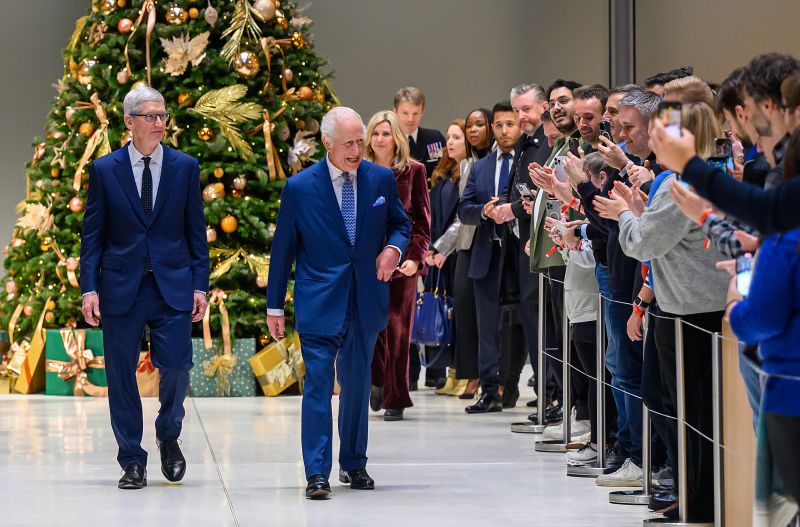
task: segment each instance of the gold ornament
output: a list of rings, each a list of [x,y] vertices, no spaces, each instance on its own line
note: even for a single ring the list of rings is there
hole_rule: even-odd
[[[127,84],[130,78],[130,74],[127,69],[122,69],[117,73],[116,77],[119,84]]]
[[[210,183],[203,188],[202,193],[202,197],[205,202],[209,202],[225,198],[225,189],[223,183]]]
[[[23,312],[26,317],[30,317],[33,313],[33,307],[29,305],[27,305],[23,308]]]
[[[90,27],[89,31],[88,42],[89,46],[93,48],[98,46],[103,40],[104,36],[108,29],[108,25],[104,22],[94,22]]]
[[[280,10],[276,10],[276,23],[284,30],[288,29],[289,24],[288,21]]]
[[[164,49],[168,56],[164,61],[165,67],[165,72],[173,76],[178,76],[183,74],[186,70],[190,61],[194,67],[198,65],[205,59],[210,32],[206,31],[190,39],[188,33],[171,39],[161,38],[160,40]]]
[[[231,192],[232,197],[236,199],[240,199],[241,198],[245,195],[244,191],[236,189],[233,189]]]
[[[217,233],[215,229],[211,226],[207,226],[206,232],[207,240],[208,243],[211,243],[217,240]]]
[[[299,119],[296,121],[296,125],[299,131],[300,130],[304,130],[306,126],[305,120]]]
[[[220,226],[224,232],[229,234],[235,232],[238,227],[238,222],[236,218],[230,215],[223,217],[220,223]]]
[[[246,50],[242,50],[235,59],[234,64],[234,69],[238,75],[247,79],[254,77],[259,71],[260,67],[257,55],[254,52]]]
[[[80,197],[76,196],[71,198],[69,202],[69,207],[71,211],[76,213],[84,210],[84,202]]]
[[[25,239],[21,238],[14,238],[12,241],[12,247],[16,248],[21,247],[25,244]]]
[[[324,104],[325,102],[325,95],[322,89],[317,89],[315,90],[314,91],[314,100],[320,104]]]
[[[209,2],[208,6],[204,12],[204,18],[207,23],[213,27],[218,20],[218,14],[217,10],[212,7]]]
[[[52,244],[52,239],[50,236],[46,236],[40,240],[40,250],[44,252],[44,251],[48,251],[51,248]]]
[[[180,107],[186,107],[191,105],[192,103],[191,94],[187,92],[186,92],[179,94],[177,100]]]
[[[199,11],[197,8],[193,7],[188,10],[189,16],[192,20],[196,20],[199,16]]]
[[[127,1],[125,0],[117,0],[117,5],[119,8],[123,8],[127,5]]]
[[[297,48],[301,48],[305,46],[306,42],[304,36],[299,31],[294,31],[291,35],[291,41],[293,45]]]
[[[270,337],[266,336],[268,335],[260,335],[259,338],[259,343],[260,347],[264,347],[268,345],[270,342]]]
[[[243,190],[246,188],[246,184],[247,182],[245,177],[240,175],[233,179],[232,185],[234,189],[239,190]]]
[[[288,82],[292,82],[294,73],[293,72],[290,68],[286,68],[283,72],[283,76],[287,83]]]
[[[46,305],[46,309],[49,311],[51,311],[55,309],[56,305],[55,301],[54,301],[51,299],[47,301]]]
[[[60,175],[60,169],[57,167],[52,167],[50,173],[51,177],[56,178],[58,178]]]
[[[221,167],[216,167],[213,172],[214,177],[218,178],[218,179],[223,177],[224,175],[224,169]]]
[[[131,89],[133,89],[141,87],[146,87],[148,86],[145,80],[139,80],[132,84]]]
[[[266,288],[267,285],[267,281],[263,279],[259,276],[257,276],[256,279],[256,283],[257,287],[262,288]]]
[[[211,141],[214,139],[215,135],[214,131],[210,127],[206,126],[202,126],[197,133],[198,138],[203,141]]]
[[[312,100],[314,96],[313,90],[307,86],[302,86],[296,92],[298,97],[302,100]]]
[[[166,21],[170,24],[175,25],[179,25],[184,23],[188,20],[189,14],[183,7],[178,4],[173,4],[168,6],[166,12]]]
[[[101,13],[106,14],[106,15],[110,13],[116,9],[117,4],[116,0],[97,0],[97,7]]]
[[[120,146],[124,146],[132,140],[132,134],[130,130],[125,130],[127,131],[123,132],[120,138]]]
[[[277,8],[273,0],[256,0],[253,4],[253,9],[255,13],[261,20],[265,22],[271,19],[275,16]]]
[[[79,82],[84,85],[89,85],[92,81],[91,69],[98,63],[95,59],[86,58],[82,60],[79,64],[77,72]]]
[[[54,322],[55,316],[53,312],[47,312],[45,315],[45,322],[50,323]]]
[[[81,124],[79,128],[79,134],[85,137],[90,137],[94,134],[95,128],[93,123],[87,121]]]
[[[77,320],[73,317],[69,317],[66,322],[66,326],[69,327],[75,328],[77,325]]]
[[[122,34],[128,34],[131,30],[133,26],[133,21],[128,18],[123,18],[119,20],[117,26],[117,30]]]

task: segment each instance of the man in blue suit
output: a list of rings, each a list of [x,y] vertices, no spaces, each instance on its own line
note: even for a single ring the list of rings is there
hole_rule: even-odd
[[[267,322],[271,336],[277,340],[284,337],[284,302],[292,265],[296,261],[294,296],[295,329],[299,332],[306,373],[302,410],[302,447],[307,481],[306,498],[322,499],[330,493],[329,476],[332,466],[332,420],[331,399],[334,383],[334,359],[341,389],[338,422],[340,442],[339,480],[355,489],[374,489],[374,482],[367,472],[368,399],[370,393],[371,363],[377,335],[388,324],[389,282],[409,241],[411,225],[399,200],[395,176],[390,170],[362,160],[366,132],[361,117],[351,108],[335,107],[325,115],[321,124],[322,141],[327,151],[325,159],[288,179],[282,193],[277,225],[271,248],[271,262],[267,291]]]
[[[500,381],[500,343],[501,321],[500,292],[502,265],[501,258],[501,246],[506,226],[495,222],[495,206],[508,185],[510,168],[514,155],[514,146],[520,135],[519,124],[510,102],[500,102],[494,106],[492,114],[492,126],[498,149],[475,163],[470,172],[468,180],[459,205],[458,215],[463,224],[477,225],[472,247],[468,277],[474,280],[479,342],[478,357],[479,373],[482,395],[476,404],[466,407],[466,413],[481,413],[502,411],[502,401],[498,394]]]
[[[162,95],[148,86],[129,91],[124,100],[124,121],[133,138],[131,143],[93,162],[90,173],[88,196],[82,234],[80,265],[84,319],[94,327],[102,320],[112,428],[119,447],[117,459],[125,472],[118,485],[122,489],[138,489],[146,486],[147,453],[141,446],[143,430],[142,411],[135,374],[145,325],[149,326],[153,364],[160,370],[159,396],[160,408],[155,424],[162,472],[170,482],[181,481],[187,465],[178,444],[184,413],[183,403],[187,391],[192,363],[191,322],[201,320],[205,311],[209,272],[209,260],[197,160],[161,144],[168,115]]]

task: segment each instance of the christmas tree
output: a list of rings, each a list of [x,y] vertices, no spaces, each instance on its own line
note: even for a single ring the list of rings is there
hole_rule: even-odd
[[[5,256],[5,298],[0,300],[0,317],[3,327],[15,327],[15,341],[30,335],[42,313],[47,326],[81,326],[79,275],[80,237],[90,161],[126,144],[130,138],[124,125],[122,101],[128,91],[138,85],[151,85],[164,95],[170,117],[164,142],[199,159],[211,263],[211,286],[218,298],[224,298],[233,335],[265,338],[264,298],[269,262],[269,249],[283,181],[324,154],[317,138],[321,116],[337,102],[322,69],[325,64],[310,45],[310,21],[295,4],[279,0],[92,0],[90,13],[77,21],[75,31],[64,52],[65,69],[45,127],[46,137],[35,139],[33,159],[26,167],[27,198],[18,205],[19,218]],[[219,311],[212,309],[211,329],[219,329]]]

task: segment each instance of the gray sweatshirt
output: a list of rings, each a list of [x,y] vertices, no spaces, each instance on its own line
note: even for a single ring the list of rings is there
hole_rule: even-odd
[[[673,201],[669,189],[672,184],[678,184],[673,174],[663,181],[641,218],[636,218],[630,211],[621,213],[619,220],[619,242],[625,254],[640,261],[650,261],[652,278],[659,307],[670,314],[682,315],[720,311],[724,309],[729,278],[726,272],[715,268],[716,262],[724,259],[713,244],[704,249],[705,236],[700,226],[685,216]]]

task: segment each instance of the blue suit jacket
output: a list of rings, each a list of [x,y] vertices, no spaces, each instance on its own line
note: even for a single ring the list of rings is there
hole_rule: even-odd
[[[294,295],[295,328],[301,333],[332,335],[340,333],[344,325],[351,286],[356,287],[359,316],[367,332],[377,332],[386,327],[388,318],[389,284],[378,280],[376,274],[376,258],[386,245],[394,245],[404,252],[409,240],[411,224],[398,197],[396,181],[393,171],[362,160],[357,173],[356,247],[350,245],[326,161],[323,160],[287,179],[282,195],[275,234],[272,242],[267,297],[267,309],[283,309],[292,262],[296,260]]]
[[[470,172],[467,183],[459,204],[458,215],[463,224],[473,225],[477,226],[473,242],[468,276],[473,279],[482,279],[487,275],[491,263],[493,238],[496,224],[493,220],[482,218],[482,210],[485,204],[495,196],[495,190],[496,152],[491,152],[475,163]]]
[[[163,163],[158,191],[149,229],[145,222],[144,211],[134,179],[127,145],[94,161],[90,171],[88,195],[82,233],[80,267],[82,292],[97,291],[100,297],[101,313],[118,315],[127,312],[135,300],[143,274],[145,259],[149,251],[153,271],[160,291],[166,302],[175,310],[190,311],[193,307],[193,291],[208,291],[209,261],[203,204],[200,189],[198,160],[164,145]]]

